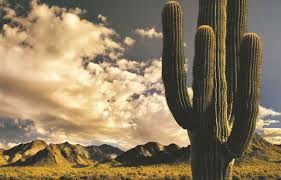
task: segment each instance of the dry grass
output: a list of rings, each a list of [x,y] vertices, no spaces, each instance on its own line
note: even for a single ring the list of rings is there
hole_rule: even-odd
[[[176,180],[182,180],[191,179],[191,170],[190,165],[186,164],[179,164],[175,165],[163,165],[151,166],[129,167],[115,167],[108,165],[101,165],[81,168],[61,167],[0,167],[0,179],[18,179],[22,180],[27,179],[98,179],[104,180],[107,179],[121,180],[138,179],[143,179],[151,180],[155,179]],[[268,178],[277,179],[277,177],[281,178],[281,164],[271,164],[255,165],[247,164],[240,166],[235,167],[233,174],[236,179],[259,179]]]

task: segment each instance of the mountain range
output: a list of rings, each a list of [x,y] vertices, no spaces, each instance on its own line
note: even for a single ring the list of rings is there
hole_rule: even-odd
[[[174,143],[166,146],[156,142],[150,142],[143,145],[139,145],[125,152],[115,147],[106,144],[98,146],[83,146],[79,144],[74,145],[67,142],[60,144],[48,144],[41,140],[37,140],[24,144],[20,144],[8,150],[0,149],[0,166],[65,166],[80,167],[92,165],[100,163],[109,163],[107,162],[117,163],[121,165],[130,166],[173,163],[190,163],[190,158],[191,146],[184,147],[180,147]],[[237,163],[261,163],[265,162],[276,163],[281,163],[281,147],[270,143],[257,134],[255,134],[251,144],[243,156],[235,161]]]
[[[106,144],[98,146],[83,146],[79,144],[73,145],[67,142],[60,144],[48,144],[41,140],[36,140],[29,143],[24,144],[20,144],[10,149],[6,150],[0,150],[0,165],[9,166],[53,166],[57,165],[70,166],[86,166],[96,164],[96,163],[112,159],[113,159],[124,152],[119,149],[112,146]]]

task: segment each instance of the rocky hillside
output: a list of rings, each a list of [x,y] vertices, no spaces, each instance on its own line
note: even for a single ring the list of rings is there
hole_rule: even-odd
[[[115,158],[123,153],[123,151],[118,148],[108,145],[104,144],[100,146],[88,146],[87,149],[90,155],[90,158],[98,162],[101,162],[107,160],[111,160]]]
[[[133,166],[154,164],[183,162],[190,163],[190,157],[191,149],[189,146],[185,148],[181,148],[174,144],[168,145],[169,146],[164,146],[158,143],[153,142],[143,145],[139,145],[132,149],[118,156],[115,160],[125,165]],[[236,164],[245,163],[264,163],[262,162],[279,163],[281,164],[281,147],[277,145],[272,144],[263,139],[260,135],[256,134],[255,135],[249,147],[242,157],[235,161]]]
[[[38,140],[33,141],[33,142],[25,144],[20,144],[8,150],[3,151],[4,160],[5,159],[7,164],[12,164],[16,162],[22,162],[29,158],[33,156],[38,152],[42,150],[48,146],[44,141]]]
[[[22,144],[18,145],[10,149],[0,151],[0,165],[19,166],[53,166],[57,165],[70,166],[86,166],[91,165],[96,163],[114,158],[123,153],[123,151],[115,147],[108,145],[95,146],[91,146],[73,145],[67,142],[60,144],[53,144],[47,145],[44,141],[36,140],[30,143]]]
[[[190,158],[190,145],[186,148],[181,148],[175,144],[171,144],[167,146],[165,146],[156,142],[150,142],[144,145],[139,145],[132,149],[122,154],[115,159],[117,161],[125,165],[145,165],[154,164],[173,163],[188,161]]]
[[[256,133],[250,145],[244,154],[240,159],[236,160],[236,163],[253,163],[253,162],[257,163],[262,162],[281,163],[281,147],[277,145],[272,144],[268,142],[259,135],[257,134]]]
[[[143,145],[139,145],[125,152],[115,147],[109,145],[93,146],[83,146],[78,144],[74,145],[67,142],[60,144],[52,144],[48,145],[43,141],[37,140],[32,142],[18,145],[8,150],[0,149],[0,165],[17,166],[54,166],[58,165],[79,167],[91,165],[102,162],[117,162],[122,165],[129,166],[149,165],[154,164],[179,163],[183,162],[190,163],[190,156],[191,150],[190,146],[181,148],[175,144],[171,144],[166,146],[155,142],[150,142]],[[270,143],[266,141],[260,136],[256,134],[253,139],[251,144],[245,153],[241,158],[236,160],[236,164],[247,163],[280,163],[281,166],[281,147]]]

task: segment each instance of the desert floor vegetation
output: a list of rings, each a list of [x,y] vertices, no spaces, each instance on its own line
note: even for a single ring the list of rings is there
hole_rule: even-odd
[[[29,179],[83,179],[106,180],[110,179],[119,180],[128,180],[132,179],[149,180],[155,180],[159,179],[168,180],[186,180],[191,179],[191,168],[189,164],[180,164],[162,165],[144,166],[132,167],[114,166],[110,164],[105,164],[99,165],[80,168],[68,167],[0,167],[0,179],[16,179],[20,180]],[[244,164],[241,166],[238,165],[234,167],[233,172],[233,179],[281,179],[281,168],[280,163],[256,164]]]

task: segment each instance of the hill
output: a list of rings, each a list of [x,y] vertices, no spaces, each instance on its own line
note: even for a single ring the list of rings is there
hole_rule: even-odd
[[[91,157],[90,152],[89,153],[87,147],[82,146],[78,144],[77,145],[73,145],[67,142],[66,142],[62,144],[54,145],[58,150],[62,156],[62,157],[66,159],[69,163],[79,165],[89,165],[94,163],[93,159],[89,158]]]
[[[95,164],[101,161],[104,161],[120,155],[123,151],[115,147],[109,145],[93,146],[83,146],[78,144],[74,145],[67,142],[60,144],[51,144],[49,145],[43,141],[36,140],[29,143],[24,144],[20,144],[10,149],[0,151],[0,165],[13,166],[75,166],[86,166]]]
[[[105,161],[107,160],[111,160],[115,158],[123,153],[123,151],[118,148],[108,145],[104,144],[100,146],[88,146],[87,149],[89,153],[91,159],[96,161],[99,162]]]
[[[20,144],[10,149],[3,151],[4,160],[5,159],[7,164],[12,164],[18,161],[24,161],[30,157],[31,157],[40,151],[47,147],[47,145],[44,141],[40,140],[35,140],[35,141],[28,143],[24,144]]]
[[[272,144],[268,142],[259,135],[257,134],[255,134],[254,138],[253,138],[251,143],[246,151],[242,157],[236,160],[236,163],[255,163],[264,162],[277,163],[281,163],[281,147],[277,145]]]
[[[60,151],[55,145],[51,144],[51,145],[40,151],[33,156],[29,158],[24,161],[18,161],[10,165],[15,166],[59,166],[63,165],[65,166],[69,166],[70,164],[62,155]]]
[[[190,158],[190,145],[186,148],[181,148],[175,144],[171,144],[167,146],[165,146],[156,142],[150,142],[144,145],[139,145],[134,148],[133,148],[117,157],[115,160],[125,165],[131,165],[129,166],[140,165],[160,164],[167,163],[175,163],[179,162],[188,161]]]
[[[130,166],[148,165],[169,164],[190,163],[191,147],[180,147],[175,144],[171,144],[166,146],[156,142],[150,142],[143,145],[139,145],[125,152],[115,147],[106,144],[98,146],[83,146],[78,144],[74,145],[67,142],[60,144],[52,144],[48,145],[43,141],[37,140],[32,142],[18,145],[8,150],[0,149],[0,165],[13,166],[63,166],[80,167],[92,165],[99,163],[116,162],[121,165]],[[270,143],[265,140],[256,133],[249,147],[242,157],[235,161],[236,165],[243,164],[263,164],[270,163],[281,164],[281,147]]]
[[[7,164],[7,162],[5,158],[4,157],[3,153],[5,150],[1,148],[0,149],[0,166],[3,165]]]
[[[115,160],[125,165],[133,166],[158,164],[173,163],[183,162],[190,163],[190,157],[191,150],[190,146],[181,148],[174,144],[172,144],[165,146],[155,142],[151,142],[144,145],[139,145],[118,156]],[[268,142],[259,135],[255,134],[251,143],[246,151],[243,156],[235,161],[236,164],[247,163],[281,163],[281,147]]]

